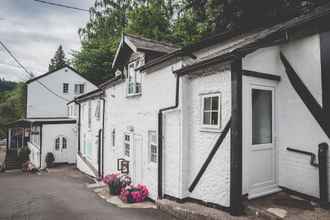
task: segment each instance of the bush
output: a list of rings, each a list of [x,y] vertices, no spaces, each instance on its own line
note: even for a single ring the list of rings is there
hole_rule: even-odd
[[[46,156],[45,163],[46,161],[47,168],[53,167],[54,165],[55,158],[53,154],[54,153],[48,152]]]
[[[28,161],[29,161],[29,156],[31,152],[29,148],[27,147],[23,147],[19,152],[18,158],[19,162],[21,165]]]
[[[139,184],[135,186],[130,185],[122,189],[120,196],[120,198],[123,202],[130,203],[136,203],[145,201],[149,194],[149,191],[145,185]]]
[[[105,176],[103,179],[103,182],[107,184],[109,188],[109,191],[111,195],[119,195],[122,189],[131,184],[131,179],[129,176],[122,174],[117,173],[113,173],[113,174]]]

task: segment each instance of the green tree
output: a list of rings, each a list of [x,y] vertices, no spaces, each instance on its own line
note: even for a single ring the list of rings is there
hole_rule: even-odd
[[[25,101],[26,93],[26,85],[23,83],[18,83],[14,89],[9,91],[1,92],[0,93],[0,138],[2,138],[6,137],[6,133],[7,125],[21,118],[25,118],[26,99]]]
[[[54,57],[51,60],[49,66],[49,71],[53,71],[54,70],[59,69],[65,66],[66,64],[65,52],[64,51],[62,45],[60,45],[55,53]]]

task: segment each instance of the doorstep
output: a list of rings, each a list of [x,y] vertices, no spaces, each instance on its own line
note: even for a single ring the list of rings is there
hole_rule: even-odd
[[[268,216],[268,219],[272,219],[295,220],[330,220],[330,211],[320,208],[318,204],[312,201],[305,198],[283,191],[267,196],[247,201],[245,204],[248,209],[263,215]]]
[[[220,210],[193,203],[188,202],[184,203],[177,203],[177,202],[165,199],[156,201],[157,207],[161,210],[179,219],[190,220],[244,220],[261,219],[259,220],[267,219],[260,216],[256,216],[254,212],[248,212],[243,216],[238,217],[232,216],[227,212]]]
[[[93,190],[99,197],[103,199],[107,202],[120,208],[124,208],[143,209],[153,209],[157,208],[155,204],[153,202],[149,201],[147,201],[139,203],[124,203],[124,202],[120,200],[119,196],[116,196],[110,195],[108,187],[100,187]]]

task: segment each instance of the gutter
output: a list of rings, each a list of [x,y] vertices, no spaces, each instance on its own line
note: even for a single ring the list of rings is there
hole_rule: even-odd
[[[179,104],[179,90],[180,76],[178,75],[176,75],[176,86],[175,103],[174,105],[169,107],[160,109],[158,113],[158,197],[160,200],[163,196],[163,185],[162,187],[163,179],[163,132],[163,112],[173,109],[177,108]]]

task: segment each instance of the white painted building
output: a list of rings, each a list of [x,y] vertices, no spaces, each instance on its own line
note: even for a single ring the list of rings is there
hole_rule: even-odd
[[[78,122],[78,127],[79,131],[78,136],[78,146],[79,150],[76,156],[77,160],[77,168],[83,172],[89,175],[97,178],[102,176],[103,172],[103,160],[104,152],[103,139],[104,107],[103,90],[97,89],[92,91],[81,96],[75,98],[68,106],[76,106],[80,111]]]
[[[67,102],[71,100],[75,97],[89,92],[97,88],[97,87],[83,77],[79,75],[79,73],[69,66],[64,67],[44,74],[34,78],[26,82],[27,95],[26,100],[27,104],[26,109],[26,119],[20,120],[12,124],[8,132],[9,141],[8,145],[9,150],[16,150],[17,146],[28,146],[31,151],[30,159],[36,167],[46,168],[45,158],[48,153],[53,153],[55,159],[55,163],[76,163],[76,156],[78,149],[77,129],[75,117],[70,117],[79,111],[73,108],[72,112],[68,112]],[[24,130],[24,140],[21,145],[17,145],[16,130]]]
[[[329,186],[326,175],[319,176],[319,168],[329,168],[329,164],[317,160],[311,164],[311,155],[318,156],[318,151],[324,152],[325,148],[319,147],[321,143],[329,144],[330,131],[329,126],[330,93],[329,58],[330,32],[325,24],[330,15],[330,6],[316,9],[308,14],[263,30],[253,31],[235,37],[223,35],[215,36],[179,50],[168,51],[165,55],[152,59],[146,59],[149,50],[139,51],[137,37],[126,35],[121,42],[113,66],[118,70],[115,78],[100,86],[105,91],[104,154],[104,174],[109,174],[118,170],[117,159],[129,160],[129,175],[133,178],[133,182],[146,184],[150,190],[150,198],[155,199],[167,198],[184,201],[201,202],[209,206],[228,210],[234,215],[240,214],[244,194],[249,200],[285,189],[304,194],[314,198],[322,197],[322,202],[328,202]]]

